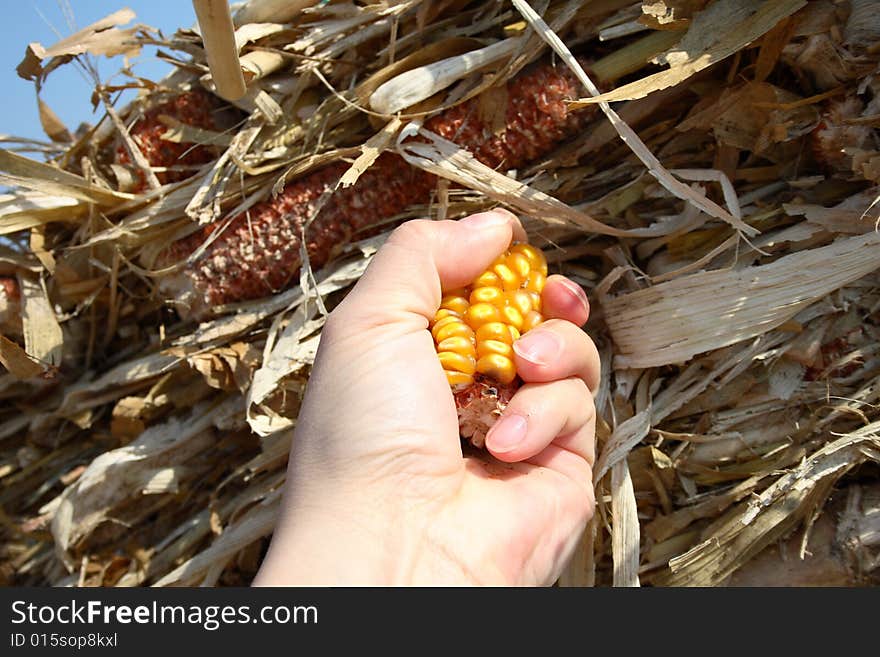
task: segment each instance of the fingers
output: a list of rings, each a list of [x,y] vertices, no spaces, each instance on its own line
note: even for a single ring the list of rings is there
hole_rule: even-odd
[[[548,318],[564,319],[578,326],[583,326],[588,320],[590,307],[586,293],[579,285],[561,275],[552,275],[547,278],[542,295],[543,314]]]
[[[401,319],[401,311],[430,319],[440,304],[441,289],[451,289],[468,284],[486,269],[497,256],[504,251],[513,240],[526,240],[525,233],[517,218],[510,212],[499,209],[469,216],[459,221],[437,221],[419,220],[407,222],[395,230],[379,251],[354,289],[334,312],[337,316],[344,315],[349,326],[375,325]]]
[[[507,462],[523,461],[537,456],[550,461],[542,464],[563,470],[569,470],[573,476],[588,475],[590,464],[594,461],[595,411],[592,397],[583,379],[574,377],[551,382],[526,384],[518,390],[499,419],[486,435],[486,448],[498,459]],[[551,444],[555,449],[546,451]],[[572,454],[580,458],[571,459]]]
[[[598,352],[594,344],[587,334],[569,321],[557,319],[550,319],[528,332],[513,344],[516,369],[520,377],[527,383],[547,382],[574,376],[583,380],[593,394],[598,389],[600,374],[600,361]]]

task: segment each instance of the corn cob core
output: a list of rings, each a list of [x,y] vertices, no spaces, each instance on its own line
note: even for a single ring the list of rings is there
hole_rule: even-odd
[[[411,204],[429,202],[435,176],[410,166],[397,155],[385,153],[352,186],[337,190],[315,217],[315,200],[335,182],[346,168],[345,163],[326,167],[287,185],[277,197],[262,202],[232,220],[223,233],[208,246],[198,259],[159,283],[163,295],[174,300],[180,315],[201,318],[215,306],[258,298],[276,292],[296,281],[301,263],[300,248],[303,233],[311,267],[318,270],[350,237],[399,213]],[[499,132],[481,120],[478,99],[469,100],[427,121],[424,127],[472,151],[480,162],[494,168],[516,168],[545,153],[569,135],[576,133],[594,116],[595,110],[569,112],[566,100],[578,97],[578,82],[568,69],[544,64],[532,67],[507,84],[506,127]],[[157,267],[166,267],[191,255],[217,227],[213,224],[173,244],[160,258]]]
[[[541,251],[527,244],[517,243],[499,257],[470,286],[445,293],[430,326],[440,363],[452,388],[458,411],[461,435],[479,447],[484,443],[485,435],[495,418],[503,409],[519,386],[512,345],[521,335],[543,321],[541,296],[547,275],[547,263]]]

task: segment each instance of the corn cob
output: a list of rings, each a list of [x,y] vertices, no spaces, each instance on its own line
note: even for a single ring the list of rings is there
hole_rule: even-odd
[[[17,279],[13,277],[0,276],[0,334],[8,335],[20,335],[22,330],[21,315],[21,291]]]
[[[131,136],[151,166],[163,168],[178,166],[196,166],[211,161],[215,156],[211,148],[190,143],[179,143],[162,139],[161,136],[169,127],[160,121],[160,116],[167,115],[187,125],[212,130],[216,128],[213,113],[218,103],[212,95],[200,89],[196,89],[175,96],[169,100],[153,107],[144,113],[129,130]],[[180,181],[192,175],[192,171],[171,171],[157,171],[156,176],[160,183],[165,184]],[[132,162],[128,152],[120,143],[115,150],[115,163],[127,167],[132,167]],[[142,192],[147,186],[146,177],[141,169],[132,169],[135,181],[132,192]]]
[[[222,234],[210,244],[195,262],[161,282],[160,288],[166,297],[174,299],[182,316],[202,317],[214,306],[257,298],[279,291],[296,279],[300,266],[301,234],[305,235],[310,264],[316,269],[324,265],[338,248],[359,231],[401,212],[409,205],[428,201],[436,177],[409,165],[395,154],[384,154],[350,187],[336,191],[307,229],[303,228],[313,214],[317,199],[333,185],[347,166],[343,164],[328,166],[286,186],[277,197],[256,205],[247,213],[234,218]],[[545,152],[584,125],[593,111],[569,112],[565,100],[577,97],[577,81],[567,69],[544,65],[534,67],[507,84],[506,129],[496,133],[480,120],[476,99],[461,104],[427,121],[424,127],[470,150],[483,163],[494,168],[517,168]],[[216,227],[209,226],[173,244],[159,259],[158,266],[166,266],[191,255]]]
[[[543,322],[541,297],[547,274],[547,263],[541,251],[527,244],[513,245],[468,287],[446,293],[430,325],[440,363],[452,388],[458,412],[461,435],[480,448],[484,443],[486,433],[497,415],[502,411],[519,386],[512,345],[522,334]]]

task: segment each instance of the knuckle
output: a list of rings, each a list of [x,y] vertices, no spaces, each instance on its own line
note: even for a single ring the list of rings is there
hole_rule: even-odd
[[[580,377],[570,377],[565,379],[565,383],[571,387],[571,399],[578,404],[577,411],[577,417],[581,420],[583,424],[589,424],[594,422],[596,418],[596,410],[594,397],[588,385],[584,379]]]
[[[563,331],[567,330],[567,325],[574,325],[566,320],[561,319],[557,318],[547,318],[540,326],[540,328],[543,329],[555,331]]]
[[[394,230],[389,237],[388,241],[395,244],[417,244],[421,243],[432,235],[435,222],[424,219],[418,219],[404,222]]]
[[[590,339],[588,335],[579,327],[575,324],[565,319],[557,318],[552,318],[544,321],[539,327],[551,331],[563,337],[566,344],[578,345],[578,348],[584,347]]]

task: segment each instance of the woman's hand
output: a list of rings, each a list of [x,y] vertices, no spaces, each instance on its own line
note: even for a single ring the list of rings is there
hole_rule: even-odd
[[[600,364],[594,344],[579,327],[588,320],[587,295],[562,276],[549,276],[542,296],[546,322],[526,334],[514,345],[517,370],[524,383],[486,437],[488,456],[463,458],[453,397],[437,357],[428,325],[440,303],[441,291],[469,285],[514,240],[525,240],[523,229],[512,214],[500,210],[474,215],[458,221],[410,221],[394,231],[347,298],[328,316],[295,432],[282,510],[269,553],[254,583],[258,585],[449,585],[468,584],[549,585],[558,577],[594,508],[592,473],[595,421],[592,395],[598,384]]]

